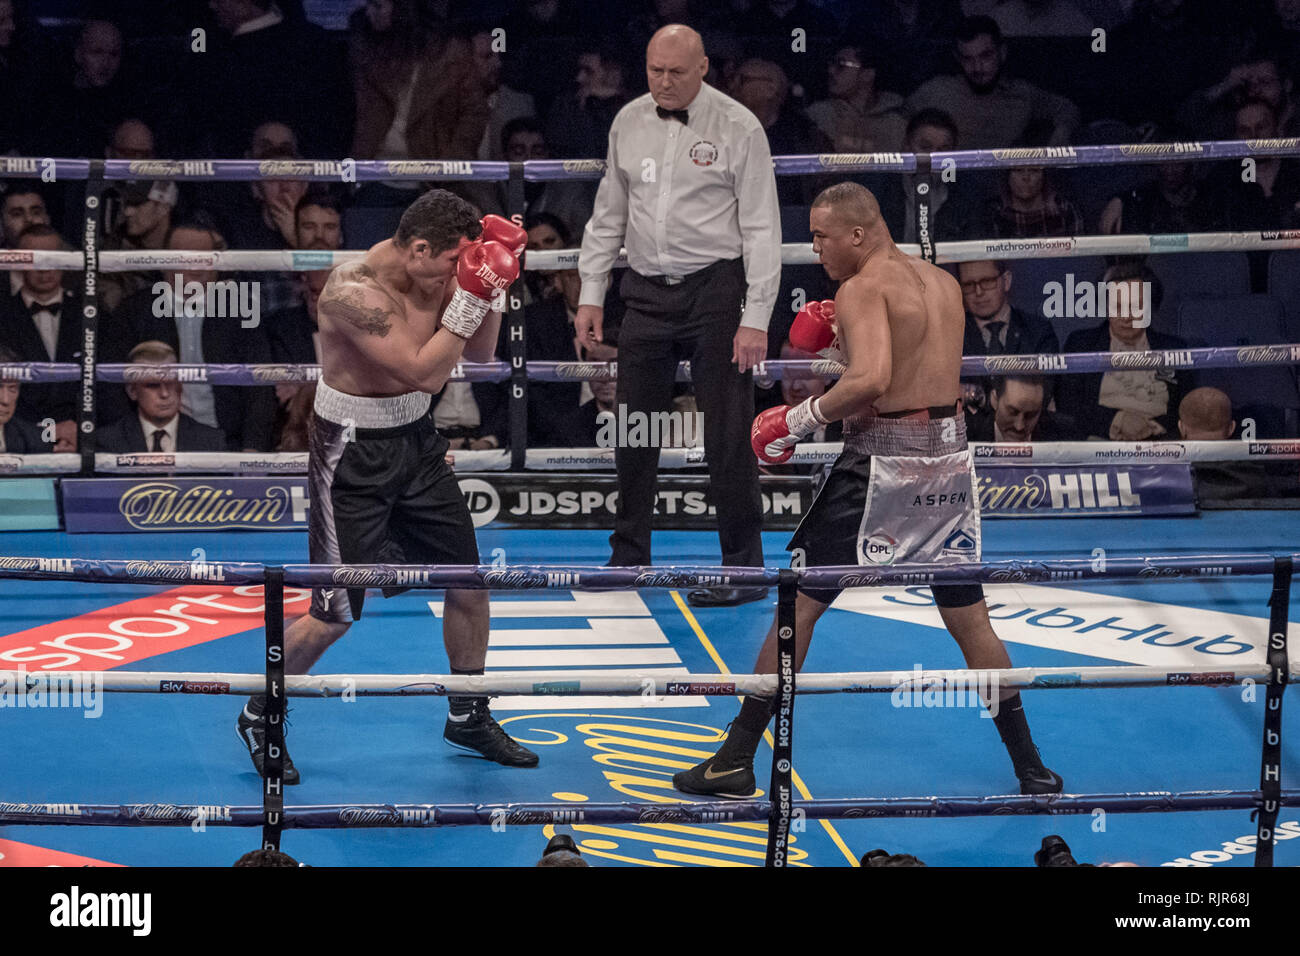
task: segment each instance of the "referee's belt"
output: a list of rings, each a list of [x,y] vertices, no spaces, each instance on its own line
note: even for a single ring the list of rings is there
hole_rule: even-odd
[[[692,273],[681,275],[645,275],[637,273],[640,277],[653,284],[665,287],[670,287],[682,284],[688,280],[693,279],[719,267],[734,262],[741,262],[740,258],[732,260],[718,260]]]

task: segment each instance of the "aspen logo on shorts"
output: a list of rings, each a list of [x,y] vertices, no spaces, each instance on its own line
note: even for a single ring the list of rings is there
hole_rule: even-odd
[[[895,558],[898,544],[897,540],[888,535],[878,533],[867,538],[863,545],[863,557],[872,564],[885,565],[892,564]]]
[[[151,931],[151,893],[81,893],[78,886],[73,885],[68,893],[56,893],[51,898],[50,925],[56,927],[130,927],[134,936],[148,936]]]
[[[707,167],[712,165],[717,161],[719,154],[718,148],[712,143],[705,141],[699,141],[692,146],[689,154],[692,161],[696,166]]]

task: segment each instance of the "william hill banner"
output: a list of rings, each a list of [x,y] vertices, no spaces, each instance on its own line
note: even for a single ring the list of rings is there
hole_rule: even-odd
[[[103,532],[227,530],[290,530],[307,528],[308,498],[306,477],[258,478],[228,477],[204,478],[141,478],[65,479],[62,483],[65,521],[67,532]]]
[[[983,516],[1023,517],[1027,516],[1084,517],[1128,515],[1179,515],[1196,513],[1190,464],[1161,464],[1078,466],[1074,465],[988,466],[976,468],[976,477]]]
[[[209,530],[306,530],[310,505],[305,476],[274,478],[213,477],[65,479],[61,483],[66,530],[70,532],[150,532]],[[1190,466],[1185,464],[1056,466],[988,466],[976,470],[982,513],[990,517],[1157,515],[1194,514],[1195,510]],[[458,481],[476,527],[565,528],[611,529],[619,495],[613,474],[510,473],[461,474]],[[659,481],[655,526],[664,529],[716,530],[716,515],[707,497],[707,477],[664,474]],[[813,502],[815,479],[810,476],[763,476],[761,480],[765,530],[794,530]]]

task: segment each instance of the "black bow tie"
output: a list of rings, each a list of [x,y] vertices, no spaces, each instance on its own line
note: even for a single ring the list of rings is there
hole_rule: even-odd
[[[57,302],[48,304],[33,302],[29,307],[29,314],[34,318],[42,312],[49,312],[56,318],[60,316],[61,310],[61,303]]]
[[[656,112],[661,119],[675,119],[679,121],[684,125],[688,124],[688,110],[669,110],[656,105]]]

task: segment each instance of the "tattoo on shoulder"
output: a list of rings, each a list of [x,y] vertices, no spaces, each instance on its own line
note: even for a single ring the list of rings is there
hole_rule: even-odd
[[[394,314],[393,310],[366,304],[361,290],[347,290],[327,298],[322,296],[320,307],[330,315],[340,319],[367,333],[383,337],[387,335],[391,328],[391,318]]]
[[[372,279],[377,278],[377,274],[373,268],[364,262],[359,262],[354,266],[353,271],[357,277],[368,278]]]

